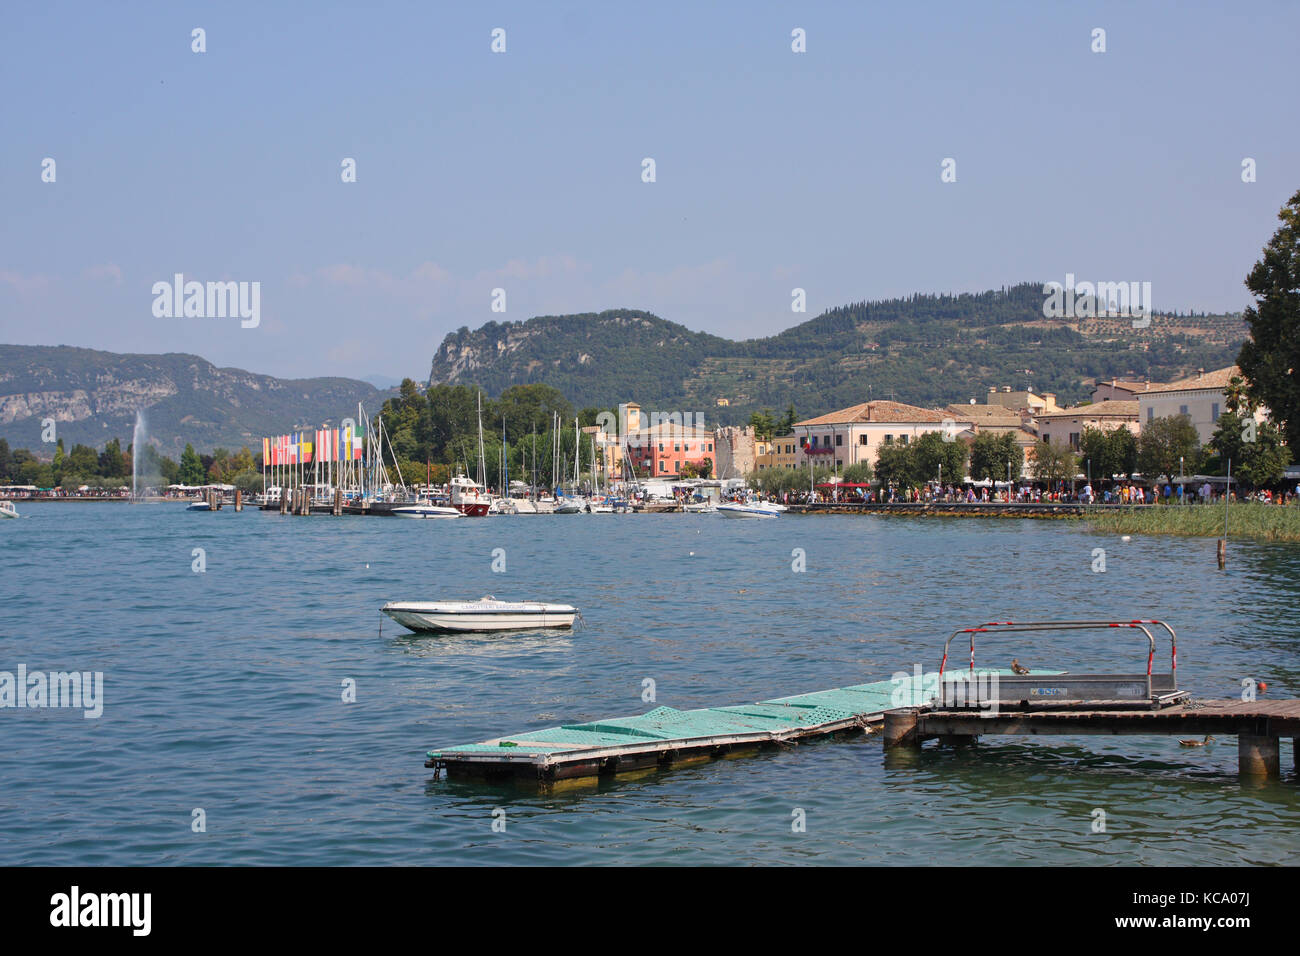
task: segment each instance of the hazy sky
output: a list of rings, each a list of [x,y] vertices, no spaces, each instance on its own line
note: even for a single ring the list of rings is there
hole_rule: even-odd
[[[1156,308],[1239,309],[1249,302],[1242,280],[1276,226],[1276,211],[1300,185],[1300,125],[1296,119],[1297,3],[766,4],[64,3],[8,4],[0,15],[0,341],[144,352],[191,351],[218,363],[276,375],[427,376],[432,354],[447,331],[501,319],[629,307],[732,338],[770,334],[837,304],[919,292],[974,291],[1027,280],[1151,281]],[[188,279],[261,282],[261,326],[245,330],[237,319],[154,317],[152,286],[179,271]],[[791,288],[806,288],[808,315],[791,314]],[[491,312],[493,288],[506,289],[506,314]],[[340,181],[344,158],[356,159],[357,182]],[[956,183],[940,182],[943,159],[956,160]],[[1257,161],[1257,182],[1242,183],[1243,158]],[[506,53],[491,52],[493,28],[505,29]],[[806,30],[806,53],[791,52],[793,29]],[[192,29],[206,30],[206,53],[192,52]],[[1094,28],[1105,29],[1106,53],[1092,53]],[[643,158],[654,158],[656,182],[642,182]],[[44,158],[55,159],[55,183],[41,181]]]

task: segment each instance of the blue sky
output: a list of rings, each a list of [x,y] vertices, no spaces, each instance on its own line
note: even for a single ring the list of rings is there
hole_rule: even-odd
[[[1300,180],[1294,41],[1300,34],[1300,5],[1285,3],[810,4],[56,3],[9,5],[0,16],[0,341],[140,352],[191,351],[218,363],[277,375],[426,376],[441,337],[460,326],[558,313],[639,307],[694,328],[738,338],[770,334],[837,304],[917,292],[974,291],[1027,280],[1151,281],[1156,308],[1236,310],[1249,303],[1242,281]],[[245,330],[236,319],[155,318],[151,286],[179,271],[188,279],[261,282],[261,326]],[[807,289],[808,315],[791,313],[791,288]],[[356,159],[357,183],[340,181],[343,158]],[[1257,182],[1241,182],[1242,158],[1257,161]],[[506,314],[491,312],[492,289],[506,289]],[[205,29],[207,53],[191,52],[192,28]],[[955,158],[957,182],[940,182],[940,163]],[[806,30],[807,53],[791,52],[792,29]],[[656,160],[656,183],[641,182],[642,158]],[[490,52],[495,27],[506,30],[506,53]],[[56,160],[56,182],[41,182],[43,158]],[[1090,51],[1096,27],[1106,29],[1106,53]]]

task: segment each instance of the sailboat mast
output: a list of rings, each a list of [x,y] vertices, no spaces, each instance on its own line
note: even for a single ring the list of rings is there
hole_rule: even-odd
[[[476,393],[478,404],[478,439],[479,453],[478,474],[477,476],[479,485],[486,491],[485,450],[483,438],[481,401],[481,390]]]

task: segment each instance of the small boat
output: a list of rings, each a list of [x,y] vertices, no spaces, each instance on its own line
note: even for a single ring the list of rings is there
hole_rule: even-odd
[[[768,502],[736,502],[723,503],[717,507],[717,513],[729,518],[776,518],[787,510],[786,506],[778,503]]]
[[[575,495],[569,496],[558,496],[554,513],[559,514],[568,514],[583,513],[588,510],[588,504],[585,498]]]
[[[436,505],[424,502],[399,506],[392,509],[392,515],[397,517],[426,519],[433,518],[460,518],[465,516],[463,512],[456,508]]]
[[[489,514],[493,498],[481,485],[461,473],[453,477],[450,483],[450,502],[453,508],[470,517],[483,517]]]
[[[186,509],[187,511],[196,512],[206,512],[212,510],[211,505],[206,500],[196,500],[189,503]]]
[[[390,602],[382,607],[382,612],[408,629],[421,632],[479,632],[513,630],[525,630],[572,627],[578,612],[573,605],[499,601],[489,595],[473,602]]]
[[[0,502],[0,518],[18,518],[19,515],[12,501],[4,500]]]
[[[708,501],[698,502],[691,501],[684,504],[683,509],[684,513],[705,514],[712,514],[717,513],[718,507]]]

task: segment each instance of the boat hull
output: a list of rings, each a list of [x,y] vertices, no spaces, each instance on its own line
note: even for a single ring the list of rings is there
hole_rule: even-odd
[[[722,505],[717,508],[717,513],[729,518],[776,518],[780,513],[779,511],[767,510],[754,506],[744,506]]]
[[[384,614],[412,631],[434,633],[507,631],[572,628],[578,609],[565,605],[533,605],[493,607],[487,606],[389,603],[382,608]]]
[[[392,509],[391,514],[396,517],[422,519],[448,519],[465,517],[462,511],[455,508],[436,506],[403,506]]]

